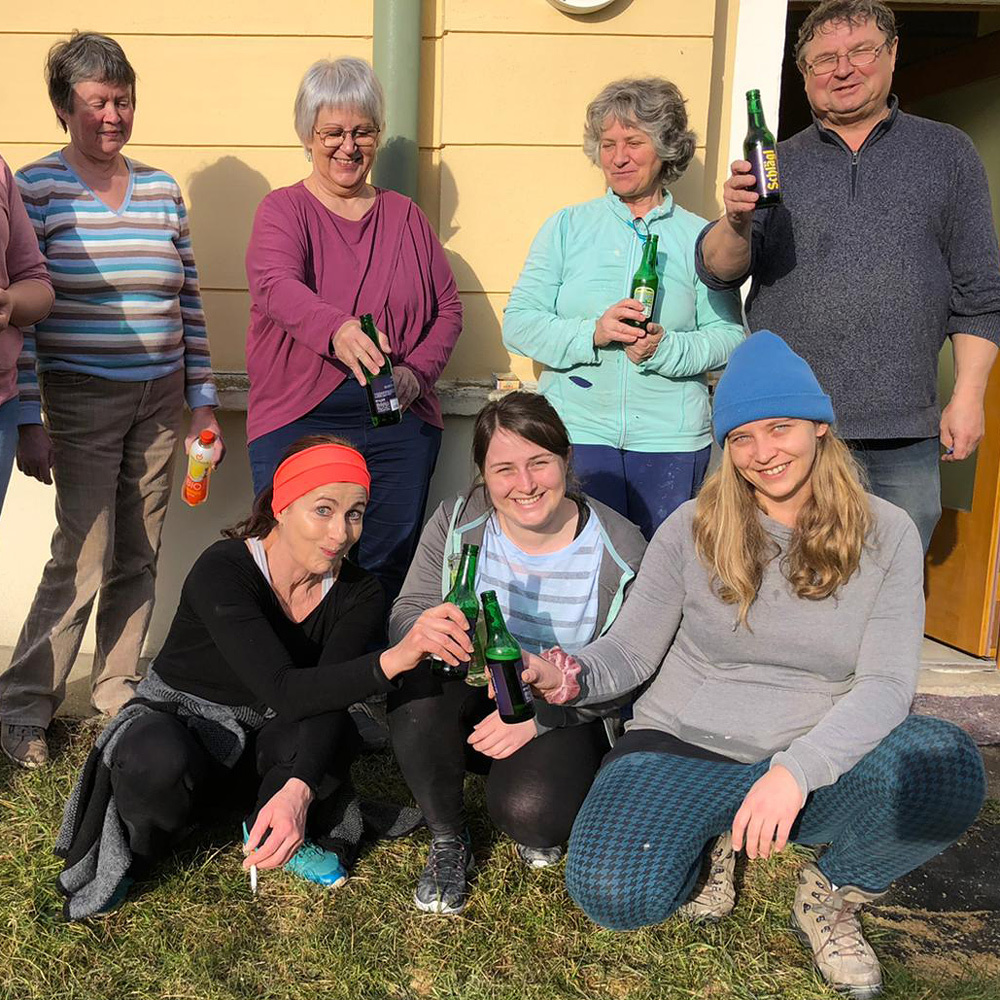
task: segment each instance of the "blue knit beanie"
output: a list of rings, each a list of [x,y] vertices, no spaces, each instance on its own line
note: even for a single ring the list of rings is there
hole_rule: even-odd
[[[721,447],[730,430],[749,422],[772,417],[796,417],[832,423],[835,418],[830,397],[824,393],[807,362],[790,349],[782,338],[768,330],[761,330],[754,333],[734,350],[714,393],[713,427],[716,440]]]

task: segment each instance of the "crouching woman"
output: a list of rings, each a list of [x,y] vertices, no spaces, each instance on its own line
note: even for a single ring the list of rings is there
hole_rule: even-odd
[[[648,548],[636,583],[610,631],[578,652],[580,693],[571,704],[602,701],[652,680],[637,701],[627,732],[606,759],[573,826],[565,872],[569,893],[597,923],[620,930],[658,923],[685,905],[686,916],[718,919],[733,909],[733,851],[744,850],[750,859],[766,857],[790,841],[828,847],[799,873],[792,923],[828,984],[859,999],[875,996],[881,989],[880,966],[859,925],[856,909],[954,842],[975,819],[984,797],[984,768],[977,747],[959,728],[935,718],[908,715],[916,684],[923,621],[922,552],[917,530],[903,510],[864,492],[849,452],[832,430],[833,409],[807,364],[772,333],[760,330],[735,350],[715,395],[714,431],[724,455],[695,501],[683,505],[662,525]],[[533,656],[524,676],[545,694],[565,684],[551,663]],[[712,858],[706,883],[697,884],[705,854]]]
[[[199,556],[184,583],[179,606],[164,645],[134,698],[102,733],[67,806],[56,850],[67,859],[59,880],[70,920],[93,915],[117,905],[133,882],[187,834],[208,822],[218,804],[233,802],[247,817],[244,829],[246,862],[262,870],[280,867],[325,887],[342,883],[365,817],[350,785],[349,769],[361,745],[347,707],[374,694],[394,689],[398,677],[432,652],[455,664],[472,652],[461,613],[453,605],[429,608],[392,648],[369,652],[384,627],[384,599],[379,582],[345,557],[360,536],[372,479],[361,454],[337,438],[316,435],[294,443],[273,476],[273,484],[256,499],[251,516]]]

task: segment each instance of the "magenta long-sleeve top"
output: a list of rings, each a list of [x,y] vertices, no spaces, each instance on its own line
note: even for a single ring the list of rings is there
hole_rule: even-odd
[[[29,279],[51,284],[45,261],[41,253],[36,235],[26,212],[21,195],[7,164],[0,157],[0,288],[6,289],[16,282]],[[17,382],[17,362],[22,348],[23,338],[20,328],[10,325],[0,325],[0,405],[18,395]]]
[[[411,407],[415,415],[437,428],[444,426],[435,384],[451,353],[462,326],[462,308],[455,281],[440,244],[425,215],[410,199],[390,190],[378,189],[375,203],[362,219],[354,221],[335,215],[300,183],[268,193],[258,208],[245,260],[252,303],[246,350],[250,386],[246,432],[250,442],[303,416],[352,375],[332,354],[331,337],[345,321],[371,312],[377,327],[389,336],[391,362],[405,365],[414,372],[422,391]]]

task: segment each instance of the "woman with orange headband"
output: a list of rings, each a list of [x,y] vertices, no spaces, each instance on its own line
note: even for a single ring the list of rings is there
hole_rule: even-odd
[[[101,734],[67,807],[56,849],[67,861],[60,879],[70,920],[109,910],[126,895],[132,880],[221,805],[245,809],[256,800],[244,827],[245,867],[282,868],[330,888],[343,882],[365,821],[348,773],[361,745],[347,707],[374,694],[393,691],[397,677],[433,653],[454,664],[470,655],[464,616],[451,604],[428,609],[394,647],[373,652],[386,615],[381,587],[374,576],[344,558],[359,538],[372,480],[363,457],[339,438],[305,437],[290,448],[268,488],[256,498],[251,516],[200,555],[187,577],[169,635],[133,699]],[[386,819],[380,832],[391,835],[409,831],[417,817]]]

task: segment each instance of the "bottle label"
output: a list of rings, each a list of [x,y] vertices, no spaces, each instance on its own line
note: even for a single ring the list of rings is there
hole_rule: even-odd
[[[391,375],[373,377],[370,385],[376,413],[380,415],[387,414],[399,410],[399,403],[394,380]]]
[[[532,704],[533,698],[530,688],[520,677],[523,670],[523,661],[520,656],[515,660],[494,660],[487,657],[486,664],[492,680],[497,707],[501,715],[511,716],[522,710],[522,706]]]
[[[653,308],[655,301],[656,292],[655,288],[649,286],[641,285],[634,289],[632,297],[641,303],[643,310],[645,320],[649,320],[652,316]]]
[[[756,191],[762,198],[780,192],[780,182],[776,150],[771,146],[758,143],[751,151],[750,160],[756,181]]]

